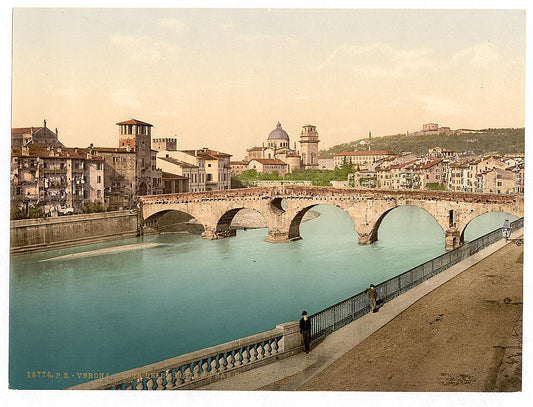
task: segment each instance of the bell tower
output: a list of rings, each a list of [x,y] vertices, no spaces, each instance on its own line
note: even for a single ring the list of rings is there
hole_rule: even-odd
[[[319,141],[318,134],[316,130],[316,126],[307,124],[308,125],[304,125],[300,135],[300,154],[302,158],[302,165],[304,169],[318,169],[318,145]]]
[[[136,195],[144,195],[153,193],[152,167],[151,146],[151,130],[153,125],[134,119],[117,123],[119,127],[119,147],[132,151],[136,153],[136,166],[135,170],[136,178],[136,186],[135,191]]]

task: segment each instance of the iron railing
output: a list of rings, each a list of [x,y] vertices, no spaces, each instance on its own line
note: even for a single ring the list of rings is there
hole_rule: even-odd
[[[489,233],[448,252],[411,269],[376,286],[378,299],[384,302],[389,301],[430,278],[478,252],[503,238],[500,228]],[[311,324],[311,342],[316,341],[320,339],[364,315],[370,311],[369,301],[365,290],[351,297],[314,314],[310,316]],[[518,230],[523,228],[525,218],[521,218],[511,223],[511,230]]]

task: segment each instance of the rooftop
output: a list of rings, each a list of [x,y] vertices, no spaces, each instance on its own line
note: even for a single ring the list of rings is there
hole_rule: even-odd
[[[133,118],[131,119],[126,121],[115,123],[118,125],[141,125],[153,127],[153,125]]]
[[[267,159],[259,158],[255,158],[250,161],[256,161],[264,165],[287,165],[286,163],[278,159]]]

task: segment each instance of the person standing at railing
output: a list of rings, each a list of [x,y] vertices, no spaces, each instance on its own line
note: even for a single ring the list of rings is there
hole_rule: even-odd
[[[369,299],[371,311],[374,313],[377,312],[377,292],[374,285],[370,283],[370,287],[367,290],[367,295]]]
[[[307,355],[309,352],[310,345],[311,331],[311,323],[310,319],[308,319],[306,310],[302,312],[302,317],[300,321],[300,332],[302,335],[304,350]]]
[[[502,234],[506,241],[510,238],[511,232],[511,226],[508,219],[505,219],[505,220],[502,227]]]

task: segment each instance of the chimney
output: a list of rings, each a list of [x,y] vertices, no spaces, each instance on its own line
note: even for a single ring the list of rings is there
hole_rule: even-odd
[[[44,119],[44,127],[46,127],[46,123],[47,125],[46,120],[46,119]]]

